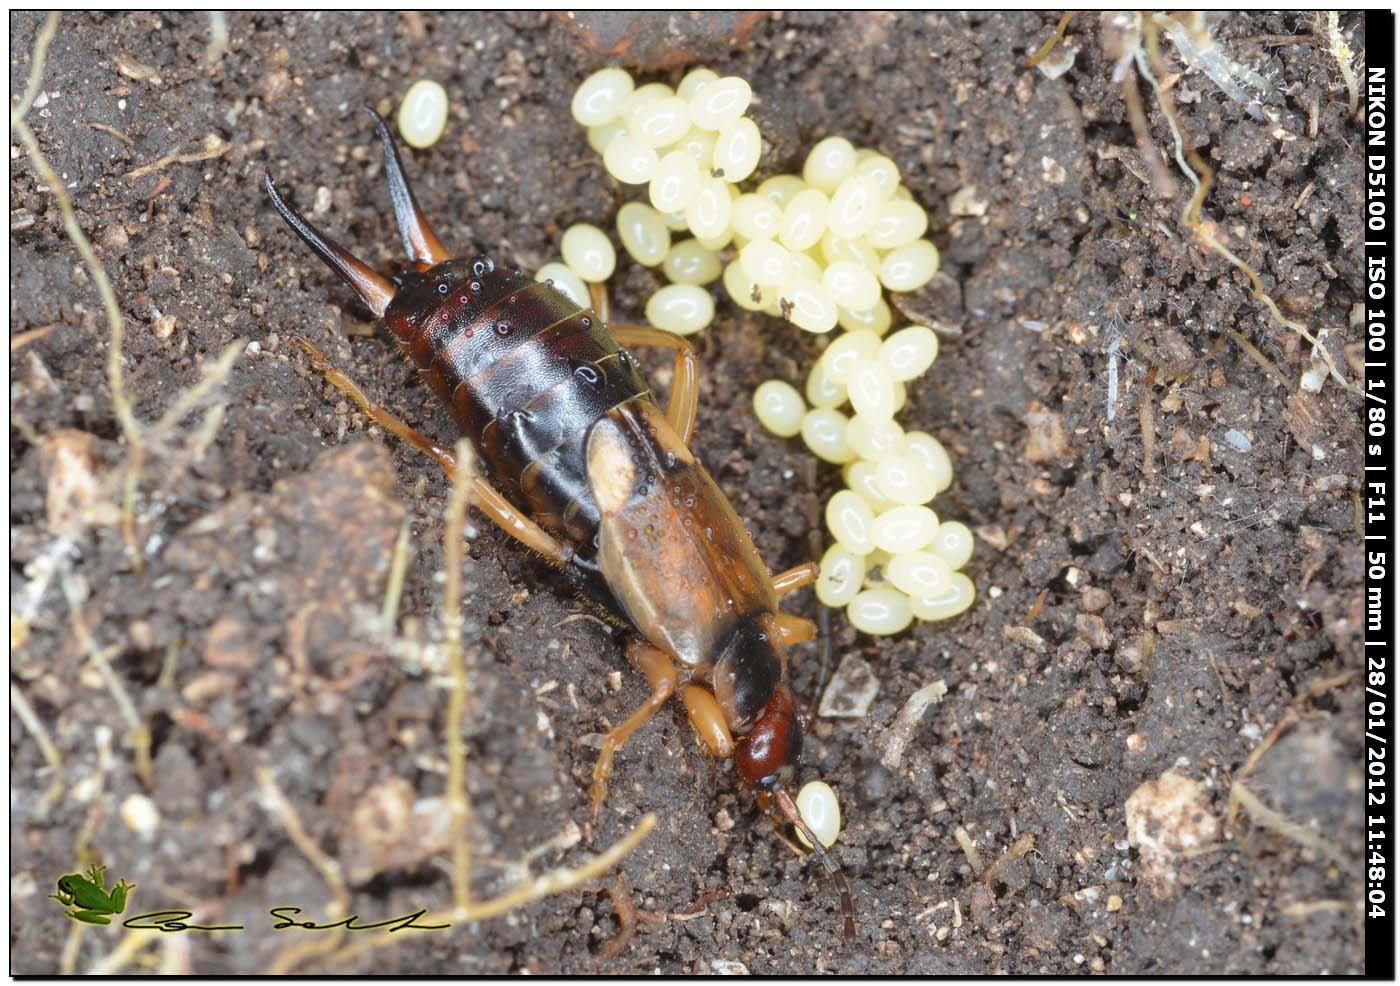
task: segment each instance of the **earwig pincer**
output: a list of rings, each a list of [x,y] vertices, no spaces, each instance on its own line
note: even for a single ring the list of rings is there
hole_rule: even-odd
[[[616,751],[677,693],[696,732],[716,756],[732,759],[768,815],[799,830],[840,890],[846,938],[855,937],[854,907],[837,863],[807,825],[789,792],[802,746],[804,717],[788,685],[787,646],[815,637],[811,621],[778,611],[779,597],[816,580],[814,562],[772,576],[727,498],[688,447],[696,420],[697,358],[688,341],[642,324],[607,324],[606,294],[595,284],[592,309],[582,308],[551,285],[482,258],[453,258],[436,237],[408,185],[392,135],[373,111],[383,149],[393,209],[410,265],[386,278],[316,230],[285,202],[268,175],[264,186],[280,216],[321,259],[345,279],[375,316],[381,319],[475,448],[481,474],[471,477],[472,503],[522,544],[542,555],[614,623],[632,632],[626,656],[646,677],[653,691],[643,706],[607,733],[593,776],[590,805],[594,819],[603,805]],[[298,340],[319,370],[382,427],[438,459],[451,474],[457,466],[451,453],[377,405],[306,340]],[[674,382],[663,413],[626,346],[660,346],[676,350]]]

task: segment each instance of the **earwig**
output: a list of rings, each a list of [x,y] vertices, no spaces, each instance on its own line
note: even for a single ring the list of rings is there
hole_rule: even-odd
[[[839,890],[847,939],[855,935],[854,908],[848,886],[835,860],[808,828],[787,790],[801,752],[804,722],[788,684],[786,647],[814,638],[812,622],[778,611],[778,597],[815,581],[818,566],[811,562],[771,576],[734,509],[688,446],[695,424],[697,360],[692,346],[679,336],[641,325],[607,323],[606,294],[595,284],[592,310],[582,308],[552,286],[483,258],[453,258],[438,239],[411,192],[392,134],[372,110],[383,151],[393,210],[410,265],[388,279],[323,235],[283,200],[269,174],[265,188],[281,217],[384,323],[474,447],[484,475],[472,476],[472,503],[512,536],[562,571],[571,585],[615,624],[631,632],[626,655],[649,681],[653,693],[642,707],[607,733],[593,776],[590,810],[595,821],[604,802],[615,752],[674,696],[679,694],[694,730],[715,755],[734,758],[741,779],[756,791],[764,813],[801,831]],[[457,466],[450,452],[374,403],[307,340],[297,339],[320,371],[382,427],[436,458],[451,474]],[[676,352],[674,381],[664,414],[644,380],[628,345],[669,347]]]

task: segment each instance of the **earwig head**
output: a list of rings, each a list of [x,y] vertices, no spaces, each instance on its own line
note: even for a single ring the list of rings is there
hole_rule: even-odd
[[[714,693],[730,728],[736,732],[746,731],[764,714],[783,678],[786,658],[782,637],[769,613],[754,613],[736,619],[714,650]]]
[[[784,683],[776,688],[751,729],[737,741],[734,757],[740,776],[748,783],[761,789],[768,785],[790,779],[801,752],[803,743],[803,727],[793,696]]]

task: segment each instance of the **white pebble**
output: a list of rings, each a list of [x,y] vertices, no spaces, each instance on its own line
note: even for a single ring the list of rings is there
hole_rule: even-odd
[[[829,205],[826,195],[818,189],[808,188],[792,197],[785,207],[779,229],[779,239],[789,250],[804,251],[819,242],[826,228],[826,216]]]
[[[698,88],[690,100],[690,115],[696,126],[704,129],[717,131],[742,116],[747,109],[752,95],[751,87],[747,81],[739,77],[729,76],[708,82]]]
[[[773,379],[761,383],[755,391],[753,399],[755,413],[762,425],[776,435],[786,438],[793,437],[801,431],[802,421],[807,409],[802,397],[794,387],[784,381]]]
[[[619,209],[617,217],[617,228],[622,245],[637,263],[647,267],[655,267],[662,263],[670,249],[670,234],[660,214],[654,209],[638,202],[628,202]]]
[[[859,359],[851,368],[846,380],[846,384],[852,406],[857,414],[874,419],[890,419],[894,412],[894,380],[885,365],[877,360]]]
[[[687,222],[692,232],[701,240],[711,240],[731,232],[729,226],[732,203],[726,184],[720,179],[706,176],[701,178],[698,191],[685,210]]]
[[[828,408],[814,408],[804,416],[801,433],[804,441],[813,452],[825,460],[839,465],[850,461],[856,457],[846,441],[847,417],[838,411]]]
[[[923,326],[911,326],[892,333],[881,345],[880,360],[896,381],[913,380],[928,370],[938,355],[938,338],[932,330]]]
[[[863,497],[851,490],[842,490],[833,495],[827,503],[825,510],[826,524],[834,539],[853,553],[865,555],[874,547],[874,527],[876,518],[870,505]]]
[[[820,781],[812,781],[803,786],[795,799],[799,814],[814,836],[826,847],[832,846],[837,840],[841,827],[841,818],[838,800],[829,785]],[[813,848],[805,835],[798,829],[798,838],[809,848]]]
[[[802,178],[811,186],[826,192],[834,191],[845,178],[856,169],[856,152],[849,140],[832,136],[819,141],[809,153],[804,164]]]
[[[862,264],[848,260],[837,260],[829,263],[822,275],[822,283],[840,307],[856,310],[870,310],[881,298],[881,287],[874,273]]]
[[[893,586],[914,597],[926,597],[938,595],[951,583],[953,571],[946,561],[935,553],[926,551],[907,551],[901,550],[886,567],[886,574]]]
[[[877,481],[883,493],[890,499],[902,504],[916,505],[930,502],[937,493],[936,478],[932,470],[911,455],[903,454],[883,458],[877,466]]]
[[[954,572],[947,586],[939,593],[924,597],[910,597],[910,609],[917,618],[927,621],[936,621],[948,619],[961,613],[970,607],[975,598],[975,587],[969,578],[961,572]]]
[[[624,184],[643,184],[649,182],[656,172],[659,164],[659,158],[655,149],[643,143],[629,133],[615,137],[608,145],[603,154],[604,165],[609,174]]]
[[[930,434],[918,431],[907,432],[901,453],[916,459],[930,470],[935,480],[936,493],[941,493],[951,485],[953,474],[951,459],[943,445]]]
[[[427,148],[436,143],[441,137],[445,129],[448,115],[448,96],[442,85],[434,80],[421,79],[411,85],[398,109],[397,122],[400,133],[406,143],[415,148]]]
[[[655,99],[632,106],[627,113],[628,132],[642,143],[653,148],[661,148],[681,140],[690,131],[689,105],[684,99],[674,96]]]
[[[923,235],[927,228],[927,213],[914,202],[900,199],[893,199],[883,204],[874,222],[865,235],[865,241],[874,248],[884,250],[894,249],[913,242]]]
[[[881,512],[877,518],[874,530],[875,545],[879,549],[895,555],[901,552],[920,551],[929,546],[936,540],[940,525],[936,514],[924,505],[897,505]]]
[[[953,569],[960,569],[969,561],[973,551],[973,534],[965,524],[955,521],[947,521],[940,524],[930,548]]]
[[[561,262],[550,262],[542,266],[536,275],[535,280],[541,282],[548,280],[556,290],[567,296],[581,308],[589,308],[592,302],[586,283],[571,269]]]
[[[861,590],[866,568],[864,556],[856,553],[838,543],[828,547],[820,562],[818,578],[815,587],[816,596],[823,605],[834,608],[846,605]]]
[[[565,264],[586,282],[597,283],[606,281],[615,270],[616,259],[615,250],[605,233],[597,227],[589,224],[575,224],[566,230],[561,239],[561,253]]]
[[[142,794],[130,794],[122,803],[119,810],[125,824],[145,840],[149,841],[155,836],[160,824],[160,815],[154,800]],[[823,832],[812,825],[819,838],[825,839]]]
[[[714,315],[714,303],[712,295],[702,287],[684,284],[672,284],[661,288],[648,299],[645,310],[648,321],[652,326],[681,335],[689,335],[699,331],[711,323]]]
[[[862,330],[847,332],[832,342],[822,354],[820,361],[824,368],[826,377],[833,383],[845,386],[857,362],[877,359],[880,348],[880,339],[875,333]]]
[[[892,250],[882,258],[879,275],[882,284],[891,291],[900,292],[912,291],[926,284],[939,270],[939,254],[936,247],[928,240],[916,240],[911,243]]]
[[[759,161],[762,149],[762,140],[757,125],[749,117],[741,117],[720,129],[715,145],[713,155],[713,166],[719,177],[732,184],[748,178],[754,171]]]
[[[858,594],[847,607],[848,619],[857,630],[873,635],[894,635],[907,628],[912,621],[913,615],[908,597],[903,593],[891,588],[879,588],[864,591]]]
[[[701,168],[694,157],[683,150],[672,150],[660,158],[655,173],[648,184],[648,196],[652,206],[662,213],[682,212],[694,199],[700,188]]]
[[[593,127],[608,123],[620,115],[624,104],[634,91],[634,81],[626,71],[616,68],[606,68],[595,72],[584,80],[575,92],[571,105],[572,116],[581,124],[587,127]]]
[[[672,283],[703,285],[713,282],[721,276],[722,269],[719,257],[712,251],[705,248],[695,239],[686,239],[674,245],[667,255],[662,265],[663,272]]]

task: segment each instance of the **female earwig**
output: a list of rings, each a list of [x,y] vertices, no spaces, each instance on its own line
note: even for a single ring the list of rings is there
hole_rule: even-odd
[[[627,658],[646,675],[653,693],[640,709],[608,733],[594,771],[590,808],[595,819],[604,801],[615,752],[677,692],[697,733],[717,756],[734,758],[741,778],[756,790],[765,813],[800,830],[839,887],[847,939],[855,932],[853,903],[839,867],[803,820],[787,789],[802,747],[803,719],[787,683],[786,646],[814,638],[812,622],[778,611],[778,597],[815,581],[818,566],[809,563],[772,577],[727,498],[687,447],[695,425],[697,361],[690,343],[670,333],[639,325],[607,324],[606,297],[595,284],[594,309],[583,309],[557,290],[485,259],[453,259],[433,232],[408,185],[393,137],[374,112],[394,211],[411,265],[388,279],[321,234],[283,200],[269,175],[264,185],[276,209],[303,241],[347,282],[385,324],[471,441],[487,477],[472,478],[472,502],[511,535],[563,571],[570,582],[616,623],[633,631]],[[456,465],[450,453],[377,405],[304,339],[298,339],[320,371],[380,425],[436,458],[451,474]],[[675,379],[665,414],[642,378],[627,345],[665,346],[677,351]]]

